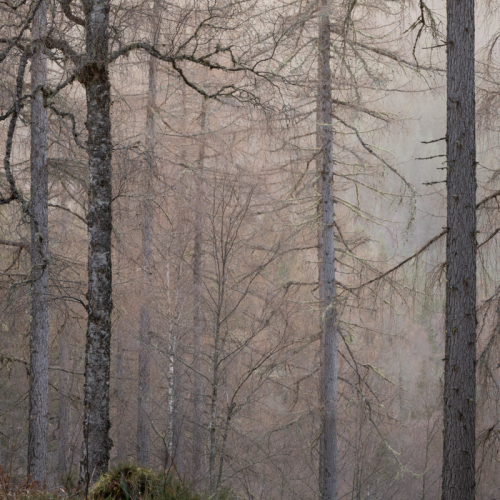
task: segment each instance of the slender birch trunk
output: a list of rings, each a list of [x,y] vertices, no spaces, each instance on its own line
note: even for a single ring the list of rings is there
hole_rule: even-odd
[[[146,123],[146,138],[147,160],[144,185],[145,189],[145,198],[143,206],[142,235],[142,253],[143,287],[142,302],[140,311],[139,352],[138,398],[137,460],[140,466],[147,466],[149,462],[150,448],[150,371],[151,319],[152,257],[153,196],[152,183],[155,167],[155,114],[157,85],[156,81],[157,65],[156,57],[149,56],[149,73],[148,78],[149,84]],[[153,18],[158,15],[158,2],[155,1],[153,9]]]
[[[475,46],[474,0],[448,0],[447,7],[448,26],[447,31],[447,188],[446,307],[445,319],[446,325],[444,389],[444,434],[442,500],[473,500],[475,496],[475,409],[476,387],[475,379],[476,349],[476,257],[477,250],[476,233],[476,155],[475,132],[475,79],[474,68]]]
[[[89,168],[90,172],[89,187],[89,206],[87,216],[89,242],[88,249],[88,323],[86,349],[84,403],[83,454],[80,481],[88,488],[108,467],[111,447],[109,409],[110,348],[111,335],[112,287],[111,239],[112,227],[112,211],[111,159],[112,153],[110,111],[111,91],[108,69],[105,62],[108,55],[110,0],[83,0],[86,38],[86,66],[82,71],[80,77],[86,91]]]
[[[335,500],[337,495],[337,384],[338,377],[337,356],[337,323],[335,297],[336,292],[334,235],[333,172],[334,164],[333,155],[332,98],[330,55],[330,20],[328,0],[322,0],[320,13],[318,46],[319,56],[319,124],[321,152],[321,163],[322,242],[323,250],[322,263],[323,285],[323,299],[322,324],[324,339],[324,355],[323,368],[324,372],[323,393],[324,402],[323,417],[323,462],[322,473],[323,479],[322,496],[323,500]]]
[[[40,87],[46,86],[47,72],[46,57],[43,52],[44,43],[47,27],[47,10],[46,1],[41,1],[33,20],[32,37],[34,53],[31,66],[31,88],[33,94],[31,112],[31,257],[32,277],[31,300],[30,358],[29,434],[28,439],[28,474],[32,481],[43,483],[46,479],[47,445],[48,369],[49,325],[48,297],[49,285],[48,235],[48,181],[47,158],[48,153],[47,132],[47,114],[43,102],[43,97]]]
[[[199,374],[201,370],[201,357],[203,326],[203,318],[201,305],[202,301],[202,279],[201,275],[202,269],[202,208],[199,204],[195,212],[194,231],[194,248],[193,269],[194,291],[194,355],[193,359],[194,377],[193,434],[193,479],[195,483],[201,479],[202,473],[203,437],[202,406],[203,402],[202,378]],[[201,138],[198,161],[199,168],[196,174],[196,198],[198,204],[202,203],[203,197],[203,171],[205,158],[206,142],[205,135],[207,127],[207,98],[202,98],[200,121],[201,133]]]

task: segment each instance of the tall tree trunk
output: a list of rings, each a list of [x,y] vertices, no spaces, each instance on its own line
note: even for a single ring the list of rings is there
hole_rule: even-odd
[[[46,85],[47,65],[43,49],[47,26],[47,10],[46,1],[41,1],[33,20],[32,36],[34,53],[31,68],[31,86],[33,95],[31,113],[31,257],[32,277],[31,300],[30,358],[29,434],[28,443],[28,474],[33,481],[44,482],[46,478],[47,446],[48,367],[49,325],[48,297],[49,283],[48,239],[48,222],[47,115],[43,103],[43,95],[39,88]]]
[[[475,120],[475,87],[474,64],[475,49],[474,0],[448,0],[447,9],[448,22],[447,35],[447,193],[446,296],[446,340],[445,345],[443,478],[442,493],[443,500],[472,500],[475,496],[475,370],[476,348],[476,175]]]
[[[317,207],[317,217],[319,225],[317,233],[318,239],[317,257],[318,259],[318,280],[319,302],[320,306],[319,311],[320,336],[319,357],[319,388],[318,401],[321,411],[321,424],[319,443],[319,458],[318,465],[319,466],[318,485],[322,496],[324,481],[324,448],[323,417],[322,413],[324,406],[324,351],[325,339],[322,319],[323,315],[322,308],[324,301],[323,262],[323,250],[322,199],[321,197]],[[317,186],[318,193],[322,193],[322,182],[323,154],[321,141],[322,137],[320,124],[321,122],[321,102],[320,98],[321,92],[321,67],[318,59],[318,75],[316,105],[316,147],[317,151],[316,156]]]
[[[127,407],[127,400],[125,392],[125,344],[124,340],[125,330],[125,326],[122,313],[118,313],[115,326],[117,350],[116,357],[116,383],[118,416],[117,423],[117,427],[115,431],[116,460],[118,464],[126,462],[126,453],[128,434],[126,427]],[[116,247],[116,274],[120,279],[122,267],[122,254],[123,250],[120,240],[117,238]],[[120,228],[122,208],[117,200],[117,209],[118,219],[117,223]]]
[[[193,428],[193,482],[197,482],[202,478],[203,436],[202,406],[203,402],[202,378],[199,374],[201,370],[201,357],[203,326],[203,318],[201,305],[202,301],[202,279],[201,275],[202,265],[202,208],[201,204],[203,199],[203,172],[205,157],[206,141],[205,136],[207,125],[207,99],[203,97],[200,117],[201,131],[201,138],[198,161],[199,168],[196,174],[196,198],[198,205],[195,211],[194,232],[194,247],[193,268],[194,290],[194,357],[193,361],[194,377]]]
[[[111,203],[112,199],[111,170],[111,158],[112,154],[110,109],[111,99],[108,69],[105,63],[108,53],[109,0],[83,0],[85,19],[86,43],[86,67],[82,70],[80,78],[86,89],[89,168],[90,172],[89,187],[89,206],[87,216],[89,242],[88,251],[88,324],[86,344],[83,456],[80,481],[87,487],[98,479],[99,475],[107,471],[112,442],[109,433],[110,426],[109,411],[110,344],[111,336],[112,286],[111,245],[112,221]]]
[[[334,161],[333,156],[332,99],[330,56],[330,20],[328,0],[322,0],[319,25],[319,38],[318,42],[319,60],[319,107],[320,111],[319,124],[322,166],[321,172],[322,236],[323,253],[322,260],[323,290],[323,309],[322,313],[324,342],[324,355],[323,368],[324,372],[323,391],[324,404],[323,415],[323,469],[322,474],[323,478],[322,499],[327,500],[335,500],[337,493],[337,439],[336,435],[337,421],[337,381],[338,377],[337,358],[337,325],[335,297],[336,290],[334,235],[333,174]]]
[[[157,63],[156,58],[149,56],[149,85],[146,124],[146,149],[145,194],[143,208],[142,235],[143,300],[140,311],[140,333],[138,396],[137,460],[139,465],[147,466],[149,462],[150,448],[150,370],[151,316],[150,306],[152,297],[151,292],[152,282],[151,278],[152,270],[152,232],[153,216],[152,183],[155,167],[155,112],[157,85],[156,81]],[[158,15],[158,3],[154,2],[153,18]]]

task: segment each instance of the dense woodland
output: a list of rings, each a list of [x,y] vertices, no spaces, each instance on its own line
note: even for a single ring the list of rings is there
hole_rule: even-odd
[[[277,499],[499,499],[500,362],[499,173],[500,45],[499,2],[457,0],[4,0],[0,2],[0,231],[0,485],[27,481],[49,490],[84,495],[108,468],[125,463],[167,472],[206,498]]]

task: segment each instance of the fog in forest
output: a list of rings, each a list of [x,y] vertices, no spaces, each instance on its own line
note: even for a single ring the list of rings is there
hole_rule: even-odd
[[[474,13],[453,28],[452,4],[473,6],[473,1],[411,0],[125,0],[8,0],[0,3],[0,292],[0,499],[46,495],[102,498],[94,485],[108,469],[139,466],[170,477],[197,496],[168,498],[253,499],[498,499],[500,395],[498,224],[499,77],[498,4],[494,1],[475,2],[475,50],[472,40]],[[459,365],[446,348],[447,336],[464,338],[449,315],[469,317],[469,384],[457,413],[444,411],[462,392],[462,384],[445,381],[445,364],[452,375]],[[471,266],[446,245],[462,234],[453,232],[453,211],[470,191],[462,236],[475,240]],[[453,440],[446,414],[472,436],[472,449],[456,441],[458,469],[443,444]],[[477,177],[455,195],[452,175],[462,150],[472,155],[462,180],[473,170]],[[468,469],[473,495],[457,486],[448,493],[448,477],[465,477]],[[454,102],[451,89],[464,90],[471,61],[472,93]],[[476,315],[451,302],[454,291],[475,307]],[[451,119],[450,108],[459,113],[475,101],[475,111]],[[449,275],[456,267],[463,289],[455,288]],[[122,485],[116,486],[125,500],[137,498]],[[459,139],[446,143],[456,124]]]

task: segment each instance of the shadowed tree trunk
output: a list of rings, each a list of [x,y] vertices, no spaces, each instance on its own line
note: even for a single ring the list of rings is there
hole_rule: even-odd
[[[321,200],[322,222],[322,281],[323,285],[322,334],[324,339],[323,376],[323,452],[320,461],[322,468],[320,475],[323,481],[321,497],[325,500],[335,500],[337,493],[337,384],[338,375],[337,360],[337,322],[335,306],[335,289],[336,285],[335,270],[334,230],[333,179],[333,149],[331,69],[330,64],[330,20],[328,0],[322,0],[320,13],[318,46],[319,56],[319,72],[318,127],[320,135],[318,143],[321,147]]]
[[[112,153],[110,111],[111,97],[108,69],[105,63],[108,53],[109,0],[84,0],[86,47],[86,66],[82,71],[80,77],[86,91],[89,168],[90,172],[89,187],[89,206],[87,216],[89,242],[88,251],[88,325],[86,342],[83,457],[80,480],[86,487],[98,479],[99,475],[107,471],[112,443],[110,437],[109,398],[110,355],[112,296],[111,242],[112,222],[111,202],[112,198],[111,173],[111,157]]]
[[[31,66],[31,88],[33,94],[31,112],[31,275],[32,282],[31,297],[30,364],[29,428],[28,447],[28,474],[33,481],[44,482],[46,478],[47,446],[48,366],[49,322],[48,299],[49,283],[48,239],[48,201],[47,140],[47,115],[43,102],[43,97],[40,87],[46,86],[47,64],[43,49],[47,26],[47,7],[45,1],[41,1],[33,20],[32,36],[34,53]]]
[[[446,326],[444,392],[444,431],[442,500],[473,500],[475,496],[475,397],[476,323],[476,163],[475,128],[475,88],[474,65],[475,49],[474,0],[448,0],[447,9],[448,22],[447,37],[447,195],[446,294]]]

